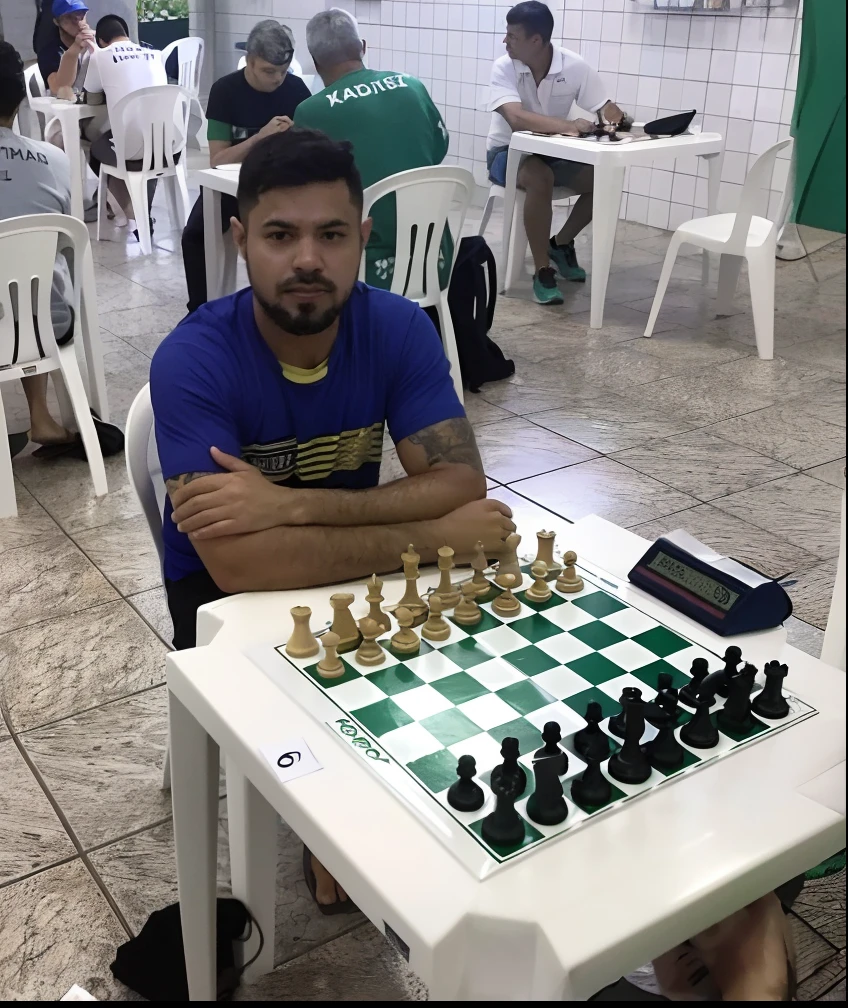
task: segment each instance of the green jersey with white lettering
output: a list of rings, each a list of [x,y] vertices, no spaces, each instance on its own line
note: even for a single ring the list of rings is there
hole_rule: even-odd
[[[440,114],[422,82],[407,74],[362,69],[346,75],[327,88],[300,103],[294,114],[294,125],[320,130],[336,140],[347,140],[352,143],[355,159],[365,188],[397,172],[441,163],[448,149],[448,133]],[[373,228],[366,252],[366,283],[387,289],[391,284],[394,262],[396,223],[395,197],[391,195],[378,202],[372,210]],[[440,279],[445,286],[452,249],[447,229],[441,245]]]

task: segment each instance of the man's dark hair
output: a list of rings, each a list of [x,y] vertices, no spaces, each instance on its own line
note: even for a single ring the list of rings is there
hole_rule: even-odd
[[[26,95],[23,71],[23,63],[17,50],[7,41],[0,40],[0,117],[7,119],[13,116]]]
[[[525,0],[512,8],[506,15],[506,24],[511,25],[519,25],[523,27],[526,36],[540,35],[544,43],[548,43],[552,37],[554,26],[553,16],[549,8],[538,0]]]
[[[123,37],[129,37],[129,32],[127,24],[119,15],[111,14],[107,14],[100,18],[97,23],[95,29],[95,37],[98,42],[107,45],[113,42],[116,38]]]
[[[348,188],[351,200],[361,214],[363,203],[363,189],[360,175],[354,161],[352,145],[347,141],[334,141],[325,134],[316,130],[292,127],[285,132],[269,136],[254,146],[242,163],[237,194],[241,221],[246,225],[248,215],[264,193],[279,188],[296,188],[311,184],[344,181]]]

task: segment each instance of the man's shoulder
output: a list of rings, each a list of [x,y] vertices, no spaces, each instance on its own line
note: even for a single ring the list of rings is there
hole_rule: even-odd
[[[498,73],[511,76],[516,76],[518,71],[517,68],[524,65],[515,61],[506,53],[494,60],[493,65],[493,73]]]
[[[409,327],[420,316],[427,317],[415,302],[387,290],[370,286],[362,282],[356,282],[349,301],[350,309],[356,319],[366,319],[371,335],[378,336],[389,344],[396,345],[402,344]]]
[[[238,357],[240,347],[243,343],[243,328],[241,316],[244,309],[242,298],[250,290],[239,292],[207,303],[182,319],[162,342],[154,353],[151,378],[163,377],[184,361],[187,367],[193,370],[196,365],[201,364],[204,371],[216,370],[222,360],[231,360]]]
[[[224,75],[213,82],[210,88],[209,97],[211,98],[230,93],[244,81],[244,75],[242,70],[236,70],[234,72]]]
[[[330,89],[326,88],[305,98],[299,103],[295,112],[295,118],[300,121],[311,116],[318,111],[319,114],[326,104],[326,94]]]
[[[583,57],[578,53],[561,46],[557,46],[556,48],[561,57],[563,65],[563,69],[579,67],[588,67],[589,65]]]

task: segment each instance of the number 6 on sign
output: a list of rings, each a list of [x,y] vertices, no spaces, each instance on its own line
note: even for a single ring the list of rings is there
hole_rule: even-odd
[[[260,751],[272,766],[279,780],[284,783],[299,777],[304,776],[322,768],[321,764],[317,760],[303,738],[298,738],[268,744],[260,746]]]

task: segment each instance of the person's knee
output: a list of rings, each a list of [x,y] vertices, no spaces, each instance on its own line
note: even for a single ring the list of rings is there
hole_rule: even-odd
[[[519,188],[532,195],[550,195],[553,190],[553,173],[551,169],[546,163],[535,157],[529,157],[523,162],[519,170],[517,183]]]

